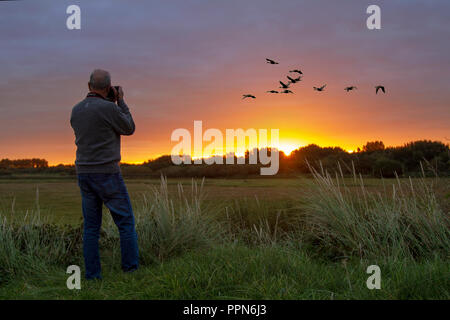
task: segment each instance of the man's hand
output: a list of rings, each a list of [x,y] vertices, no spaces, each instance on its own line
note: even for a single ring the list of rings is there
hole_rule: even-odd
[[[123,99],[124,95],[124,93],[121,86],[119,86],[119,89],[117,93],[117,99],[118,101]]]
[[[118,102],[118,101],[123,99],[124,94],[122,89],[123,88],[119,86],[119,90],[116,89],[115,86],[113,86],[111,87],[114,93],[114,95],[116,98],[116,100],[114,101]]]

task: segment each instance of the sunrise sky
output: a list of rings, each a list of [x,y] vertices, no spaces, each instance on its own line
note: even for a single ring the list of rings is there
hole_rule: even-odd
[[[170,152],[175,143],[170,141],[172,130],[179,128],[193,129],[193,120],[202,120],[204,128],[276,129],[280,130],[280,148],[287,151],[311,143],[327,146],[340,146],[351,151],[371,140],[383,140],[386,145],[398,145],[417,139],[445,140],[450,137],[450,1],[414,1],[254,0],[104,1],[26,1],[0,2],[0,158],[46,158],[50,164],[73,163],[75,156],[74,136],[69,120],[72,107],[86,96],[89,73],[97,67],[111,71],[113,84],[124,86],[125,97],[136,123],[135,135],[122,138],[122,162],[140,162]],[[265,91],[279,88],[278,80],[285,80],[289,70],[299,67],[304,73],[303,81],[292,86],[293,95],[268,95]],[[382,11],[382,29],[373,31],[366,28],[366,8],[371,4],[378,4]],[[81,7],[82,29],[70,31],[66,27],[66,7],[74,3]],[[387,93],[375,95],[374,85],[386,85]],[[311,87],[328,84],[323,93],[314,92]],[[354,84],[359,89],[346,94],[343,87]],[[265,58],[273,58],[281,63],[274,66],[265,63]],[[241,99],[247,92],[256,95],[256,100]]]

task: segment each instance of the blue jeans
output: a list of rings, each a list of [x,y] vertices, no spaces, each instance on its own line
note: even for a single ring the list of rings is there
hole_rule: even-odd
[[[84,221],[83,250],[87,279],[101,279],[101,268],[99,250],[99,239],[102,220],[102,210],[103,202],[109,210],[115,223],[119,230],[121,251],[122,265],[123,272],[135,271],[138,267],[139,256],[138,252],[137,235],[135,229],[135,221],[129,196],[124,182],[121,173],[82,173],[78,174],[78,183],[81,191],[82,199],[82,208]]]

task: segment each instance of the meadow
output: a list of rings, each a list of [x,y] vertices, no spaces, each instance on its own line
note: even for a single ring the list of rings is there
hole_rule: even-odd
[[[36,210],[38,203],[42,215],[49,217],[51,221],[60,224],[71,224],[79,222],[81,218],[81,196],[75,177],[63,177],[56,175],[31,175],[20,175],[11,179],[0,179],[0,202],[3,209],[15,206],[12,210],[21,214],[29,210]],[[207,179],[204,184],[207,201],[219,202],[224,200],[238,198],[269,197],[275,201],[283,201],[295,198],[297,190],[305,185],[297,179],[256,178],[252,179]],[[139,203],[143,196],[155,187],[160,185],[160,179],[151,178],[147,179],[126,179],[126,184],[131,198],[134,203]],[[168,188],[175,190],[178,184],[191,185],[192,179],[187,178],[183,179],[168,179]]]
[[[81,198],[74,178],[46,175],[26,175],[0,179],[0,299],[450,299],[450,231],[449,226],[450,178],[383,179],[363,178],[356,174],[352,177],[315,172],[312,177],[233,179],[126,179],[127,187],[133,200],[140,246],[141,269],[131,275],[120,272],[120,254],[117,231],[105,209],[101,245],[104,280],[92,282],[83,281],[81,290],[67,290],[65,269],[73,263],[82,266],[81,233]],[[368,265],[379,265],[382,273],[381,290],[369,290],[366,285]]]

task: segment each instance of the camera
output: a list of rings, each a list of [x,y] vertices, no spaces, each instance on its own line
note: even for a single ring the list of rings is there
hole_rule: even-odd
[[[120,86],[111,86],[111,87],[106,98],[111,101],[114,102],[118,101],[117,100],[117,97],[114,91],[115,88],[117,94],[118,94]]]

